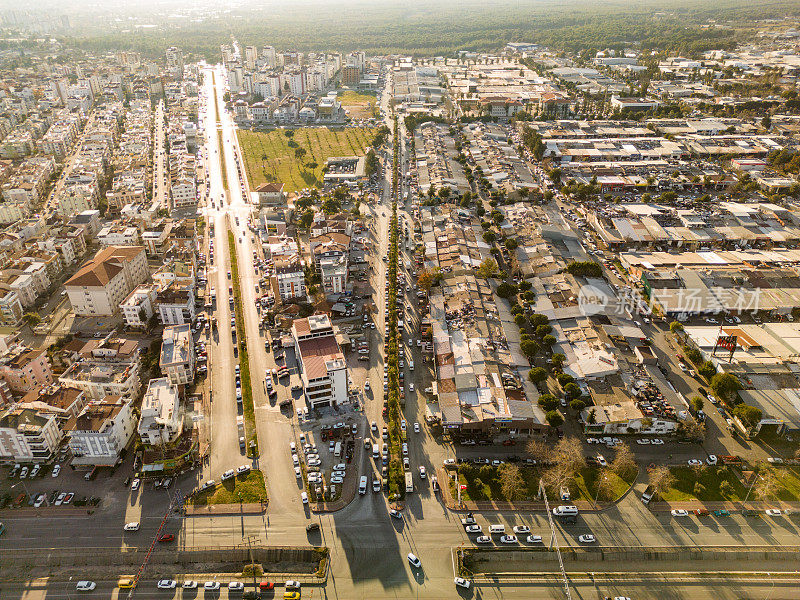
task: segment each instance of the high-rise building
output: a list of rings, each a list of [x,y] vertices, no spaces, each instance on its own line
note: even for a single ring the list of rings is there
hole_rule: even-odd
[[[184,64],[182,51],[176,47],[172,46],[166,50],[166,64],[167,70],[171,76],[178,78],[182,77]]]
[[[256,62],[258,58],[258,54],[256,46],[246,46],[245,51],[245,65],[248,70],[252,71],[256,69]]]

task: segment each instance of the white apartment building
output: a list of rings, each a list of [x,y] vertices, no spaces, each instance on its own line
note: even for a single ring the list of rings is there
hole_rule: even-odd
[[[149,271],[144,246],[129,246],[127,247],[110,247],[98,252],[93,259],[88,261],[64,284],[75,314],[81,316],[110,315],[117,313],[120,305],[135,287],[149,278]]]
[[[73,387],[83,390],[88,398],[99,400],[107,396],[121,396],[133,398],[138,396],[140,385],[139,377],[140,365],[138,358],[132,361],[118,360],[86,360],[74,363],[59,377],[59,382],[68,387]]]
[[[189,324],[165,327],[162,336],[162,345],[159,363],[162,371],[168,378],[171,383],[178,385],[185,385],[194,381],[195,365],[195,359],[194,346],[191,327]]]
[[[140,242],[139,235],[139,230],[135,227],[116,225],[107,225],[98,232],[96,238],[102,247],[119,246],[135,246]]]
[[[0,283],[0,325],[16,327],[19,324],[24,314],[24,308],[16,291],[9,289],[5,289]]]
[[[63,429],[69,434],[69,446],[73,456],[71,465],[114,466],[119,460],[121,451],[127,447],[137,429],[137,422],[133,410],[133,401],[128,398],[118,398],[115,402],[113,397],[107,397],[104,401],[92,403],[85,407],[79,415],[69,420]]]
[[[334,330],[327,315],[313,315],[307,318],[295,320],[292,325],[292,335],[294,340],[306,403],[311,408],[339,405],[348,401],[348,378],[346,361],[339,347]]]
[[[99,194],[96,183],[81,184],[66,185],[62,188],[57,198],[57,213],[64,218],[69,218],[87,210],[96,208]]]
[[[296,265],[288,265],[284,267],[276,267],[276,273],[273,277],[274,285],[277,289],[277,295],[284,301],[291,300],[297,298],[305,298],[306,294],[305,279],[302,267],[298,260]]]
[[[194,179],[185,177],[181,177],[172,182],[171,189],[172,200],[174,207],[193,206],[197,204],[197,191]]]
[[[126,324],[130,327],[145,327],[155,313],[155,309],[157,294],[157,286],[147,284],[143,284],[136,287],[120,306]]]
[[[49,461],[56,453],[63,438],[63,432],[55,415],[41,412],[33,409],[17,407],[13,405],[0,414],[0,461],[27,463],[40,463]]]
[[[178,387],[166,378],[150,379],[148,388],[142,400],[140,418],[137,431],[143,443],[153,446],[170,443],[178,439],[183,431],[183,421],[184,417]]]

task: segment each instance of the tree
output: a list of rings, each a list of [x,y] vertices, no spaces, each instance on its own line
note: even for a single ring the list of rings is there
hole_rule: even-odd
[[[301,160],[307,154],[307,150],[301,147],[297,147],[294,152],[296,159]]]
[[[611,464],[611,469],[621,478],[626,481],[630,478],[634,476],[638,469],[636,463],[634,455],[630,448],[627,444],[623,444],[617,447],[615,458]]]
[[[314,216],[314,212],[311,210],[307,210],[300,216],[300,226],[304,229],[309,229],[313,222]]]
[[[417,282],[420,289],[425,291],[426,293],[429,292],[435,280],[435,275],[431,270],[425,269],[419,273]]]
[[[576,398],[581,395],[581,391],[578,385],[574,382],[570,382],[564,386],[564,391],[567,398]]]
[[[37,325],[41,322],[41,318],[39,314],[35,312],[28,312],[23,315],[23,319],[28,326],[33,327]]]
[[[482,236],[483,240],[488,244],[493,244],[496,239],[496,235],[494,232],[490,231],[485,231]]]
[[[546,411],[551,411],[556,409],[559,405],[559,401],[556,397],[549,393],[545,393],[540,396],[538,400],[538,403],[541,408]]]
[[[701,411],[704,406],[704,400],[700,395],[696,395],[692,397],[690,402],[692,407],[695,412]]]
[[[671,333],[676,334],[683,333],[684,329],[684,328],[683,324],[677,321],[673,321],[670,325],[669,328]]]
[[[703,361],[698,368],[698,373],[702,376],[707,380],[711,380],[716,373],[717,369],[713,363],[709,361]]]
[[[520,348],[522,352],[526,357],[530,361],[537,355],[540,350],[540,346],[533,340],[529,339],[525,339],[520,342]]]
[[[563,417],[559,412],[555,410],[551,410],[546,413],[546,420],[551,427],[556,428],[560,426],[563,422]]]
[[[528,377],[531,382],[537,385],[546,381],[548,376],[547,372],[544,368],[540,367],[535,367],[530,370]]]
[[[732,414],[738,418],[746,427],[752,427],[759,423],[763,415],[762,409],[756,407],[744,404],[739,404],[733,408]]]
[[[758,480],[754,488],[754,492],[757,498],[763,501],[770,500],[778,489],[778,482],[775,473],[773,469],[768,469],[758,473]]]
[[[585,409],[586,405],[585,401],[579,398],[576,398],[569,403],[570,407],[574,412],[579,413]]]
[[[553,366],[558,369],[562,367],[564,362],[566,359],[565,355],[558,353],[554,353],[551,358]]]
[[[482,262],[476,272],[476,275],[479,277],[486,278],[495,277],[499,271],[497,261],[493,258],[489,257]]]
[[[527,320],[523,313],[519,313],[515,315],[514,320],[516,325],[520,328],[524,328],[527,324]]]
[[[506,282],[502,282],[498,287],[496,292],[498,296],[502,298],[509,299],[514,296],[517,292],[517,288],[513,285]]]
[[[582,446],[578,438],[565,438],[558,441],[554,447],[550,448],[543,444],[545,451],[537,460],[541,462],[549,462],[552,466],[544,472],[543,477],[546,485],[556,489],[569,485],[585,464]],[[559,425],[563,422],[560,414],[555,411],[551,411],[548,416],[553,412],[560,420]],[[559,426],[550,423],[554,427]],[[528,451],[532,450],[530,445]]]
[[[504,244],[507,250],[512,251],[518,248],[519,244],[517,240],[514,238],[509,238],[505,240]]]
[[[593,408],[589,411],[587,418],[587,423],[591,425],[596,423],[596,410],[597,409]]]
[[[556,338],[552,335],[547,335],[543,336],[542,343],[545,347],[549,348],[554,344],[556,343]]]
[[[732,403],[736,395],[737,391],[741,388],[741,384],[738,379],[734,375],[727,373],[717,373],[712,377],[710,386],[716,396],[727,403]]]
[[[564,270],[568,273],[577,276],[592,277],[597,278],[602,277],[602,268],[600,264],[589,259],[588,261],[573,261],[566,266]]]
[[[509,463],[505,463],[499,466],[498,472],[502,494],[506,500],[511,501],[523,498],[525,494],[525,482],[519,469],[516,465]]]
[[[660,465],[651,469],[648,474],[648,484],[653,487],[656,494],[663,495],[675,482],[675,478],[668,466]]]

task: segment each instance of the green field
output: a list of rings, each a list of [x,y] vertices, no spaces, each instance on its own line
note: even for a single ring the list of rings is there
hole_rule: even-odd
[[[694,500],[707,501],[742,501],[747,495],[747,490],[737,476],[735,470],[728,467],[703,467],[696,469],[689,467],[676,467],[671,470],[676,482],[661,497],[667,501],[690,501]],[[800,497],[800,469],[788,467],[771,469],[775,476],[776,485],[774,491],[770,496],[770,500],[797,501]],[[751,493],[750,500],[760,499]],[[722,483],[727,482],[723,490]],[[699,483],[700,487],[695,486]]]
[[[348,111],[351,118],[358,119],[368,118],[376,116],[376,105],[377,99],[375,95],[361,93],[351,90],[345,90],[338,94],[337,98]]]
[[[238,131],[240,149],[244,157],[245,167],[251,188],[254,189],[263,183],[270,181],[285,183],[285,192],[292,192],[307,187],[320,187],[322,183],[322,170],[327,159],[331,157],[361,155],[365,154],[365,148],[371,145],[376,130],[372,128],[358,128],[330,129],[323,126],[295,129],[292,138],[285,136],[285,130],[279,129],[268,132],[258,132],[243,130]],[[295,154],[298,148],[304,149],[306,153],[301,159]],[[298,147],[289,146],[292,140]]]
[[[217,484],[215,487],[193,495],[187,498],[187,503],[197,506],[217,504],[238,504],[240,501],[244,503],[255,503],[267,500],[267,496],[263,474],[257,470],[253,470],[243,477],[239,476]]]

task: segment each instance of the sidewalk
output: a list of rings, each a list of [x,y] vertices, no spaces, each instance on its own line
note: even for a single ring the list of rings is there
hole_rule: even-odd
[[[268,502],[262,503],[230,504],[224,504],[197,506],[187,505],[185,509],[186,516],[215,516],[219,515],[258,514],[263,514],[268,506]]]
[[[670,511],[674,509],[682,509],[692,511],[699,509],[704,509],[709,511],[720,510],[727,510],[731,512],[738,512],[745,509],[763,512],[768,509],[780,509],[784,511],[788,509],[800,513],[800,502],[768,501],[770,502],[758,501],[749,501],[746,503],[739,501],[724,501],[706,502],[696,500],[692,501],[669,502],[663,501],[650,502],[647,507],[650,511],[655,512]]]

